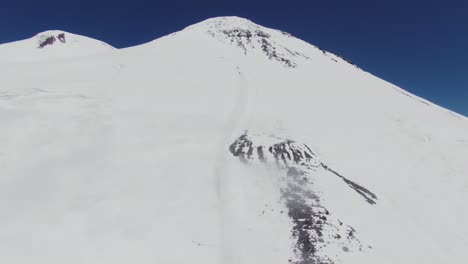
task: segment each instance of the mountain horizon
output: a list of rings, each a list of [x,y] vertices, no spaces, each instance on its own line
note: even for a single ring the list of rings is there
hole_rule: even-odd
[[[68,32],[64,30],[56,29],[51,29],[39,32],[33,35],[29,40],[35,40],[37,44],[40,42],[39,39],[41,35],[55,35],[59,34],[57,33],[62,33],[73,36],[76,36],[100,42],[104,45],[106,45],[114,49],[122,50],[123,49],[127,49],[146,44],[157,40],[160,38],[157,38],[151,41],[132,46],[121,48],[117,48],[113,47],[109,44],[97,39],[93,39],[82,35],[75,34],[71,32]],[[241,17],[235,16],[221,16],[219,17],[215,17],[206,19],[202,21],[186,27],[180,30],[181,31],[194,26],[203,24],[213,20],[220,19],[228,19],[250,23],[257,25],[249,19]],[[355,64],[354,63],[339,55],[327,52],[347,61],[351,64]],[[12,42],[0,44],[1,45],[7,45],[21,41],[25,41],[26,39],[22,40],[17,40]],[[464,115],[456,112],[453,112],[460,115],[466,118]],[[319,49],[322,50],[320,47],[314,46]],[[449,109],[448,109],[450,111],[454,111]],[[171,34],[175,34],[175,32]],[[285,33],[288,34],[290,33]]]
[[[89,39],[92,39],[83,35],[73,34],[75,33],[64,31],[66,30],[54,29],[50,29],[44,31],[38,32],[31,37],[30,39],[32,39],[36,38],[40,35],[47,35],[48,32],[61,32],[69,34],[69,35],[85,37]],[[237,20],[243,20],[252,23],[256,24],[250,20],[251,19],[235,16],[222,16],[218,17],[208,18],[198,23],[195,23],[194,25],[203,23],[207,21],[215,19],[230,18]],[[163,37],[160,37],[155,39],[148,42],[141,43],[134,46],[130,46],[121,48],[117,48],[113,47],[109,44],[102,41],[103,40],[94,39],[95,40],[101,42],[105,45],[107,45],[115,49],[126,49],[134,47],[152,42]],[[354,63],[350,61],[343,56],[336,54],[334,54],[334,55],[346,60],[352,64],[354,64]],[[25,41],[23,40],[16,40],[16,41],[5,43],[1,43],[0,46],[2,45],[6,45],[20,41]],[[467,118],[466,117],[463,113],[457,112],[452,109],[448,110]],[[185,29],[186,28],[182,28],[181,31]],[[317,47],[321,49],[323,48]]]

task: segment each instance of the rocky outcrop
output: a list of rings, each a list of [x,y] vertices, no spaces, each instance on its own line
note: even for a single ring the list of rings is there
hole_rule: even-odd
[[[323,205],[319,193],[314,190],[314,178],[319,170],[326,171],[328,176],[336,176],[343,180],[351,189],[364,198],[367,203],[376,204],[377,196],[367,189],[337,173],[322,162],[318,158],[307,145],[290,140],[272,137],[259,139],[258,141],[269,142],[261,144],[257,143],[257,137],[244,133],[228,147],[232,154],[246,164],[257,162],[263,164],[276,166],[280,170],[284,172],[281,180],[282,184],[280,188],[281,198],[288,211],[288,215],[293,225],[291,236],[295,241],[295,245],[292,251],[290,263],[299,264],[330,264],[335,263],[334,256],[329,256],[325,253],[325,249],[330,247],[347,252],[352,251],[361,251],[366,248],[356,236],[356,229],[344,223],[332,212]]]
[[[59,38],[57,39],[63,43],[66,43],[65,34],[66,33],[61,33],[59,34],[58,34],[57,38]]]
[[[39,43],[38,48],[44,48],[45,46],[52,45],[58,40],[62,43],[66,43],[65,34],[66,33],[59,33],[61,34],[57,34],[57,36],[53,35],[42,35],[37,38],[39,39],[38,41]]]
[[[39,48],[43,48],[48,45],[53,45],[55,43],[56,39],[54,36],[44,36],[40,38],[39,43]]]

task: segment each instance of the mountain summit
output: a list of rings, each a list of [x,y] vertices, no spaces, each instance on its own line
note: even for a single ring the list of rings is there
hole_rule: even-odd
[[[332,54],[283,32],[261,26],[243,18],[222,17],[207,20],[145,44],[117,50],[99,41],[62,31],[46,31],[26,40],[0,45],[0,119],[2,126],[0,135],[0,262],[14,264],[33,263],[167,263],[244,264],[435,263],[462,263],[467,259],[468,211],[465,202],[468,198],[468,124],[467,119],[376,77]]]
[[[271,60],[277,61],[285,66],[294,68],[305,60],[311,59],[305,53],[323,53],[323,55],[328,56],[330,60],[337,62],[343,60],[335,55],[326,52],[316,47],[297,39],[285,32],[264,27],[254,23],[248,19],[237,17],[219,17],[209,19],[188,27],[183,31],[193,31],[203,34],[207,34],[217,40],[231,45],[239,49],[245,54],[261,54]]]
[[[114,49],[113,47],[103,42],[83,36],[74,34],[60,30],[49,30],[37,34],[33,37],[28,39],[0,45],[0,55],[2,59],[1,63],[5,63],[33,61],[73,58],[77,57],[90,55],[109,51]]]

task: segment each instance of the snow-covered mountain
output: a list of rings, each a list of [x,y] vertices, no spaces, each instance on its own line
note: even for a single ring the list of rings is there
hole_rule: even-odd
[[[99,41],[61,31],[48,31],[26,40],[0,45],[0,263],[24,263],[184,263],[225,264],[292,263],[296,264],[367,263],[465,263],[468,258],[468,206],[468,122],[466,118],[409,93],[362,70],[343,59],[280,31],[263,27],[241,17],[212,18],[146,44],[118,50]]]
[[[86,37],[58,30],[49,30],[35,35],[34,37],[28,39],[0,45],[0,50],[1,64],[9,63],[24,62],[22,63],[45,60],[74,58],[87,55],[91,55],[114,49],[113,47],[103,42]]]

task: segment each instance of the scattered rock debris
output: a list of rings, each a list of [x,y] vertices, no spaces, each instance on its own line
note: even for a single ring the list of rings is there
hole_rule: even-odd
[[[285,56],[287,53],[289,56],[287,57],[295,57],[299,56],[306,57],[299,53],[295,53],[287,50],[286,54],[282,54],[277,50],[278,45],[272,41],[271,35],[267,33],[260,29],[252,29],[234,28],[226,30],[228,29],[221,30],[221,33],[226,36],[231,43],[235,43],[237,46],[243,50],[244,54],[248,54],[249,50],[249,47],[256,48],[254,47],[259,47],[264,54],[271,60],[275,60],[282,63],[285,67],[294,68],[298,65],[290,59]],[[210,35],[214,37],[217,35],[213,32],[209,32]]]
[[[298,143],[294,141],[274,138],[271,144],[256,144],[253,137],[246,132],[231,144],[229,149],[232,154],[246,164],[253,162],[273,164],[284,172],[281,189],[281,198],[287,210],[286,212],[293,224],[291,235],[295,242],[289,264],[334,264],[336,256],[327,256],[324,252],[325,248],[332,247],[346,252],[361,251],[363,247],[362,243],[356,236],[356,231],[353,227],[344,224],[326,208],[322,204],[319,194],[313,188],[313,178],[314,172],[320,169],[327,171],[340,178],[352,189],[360,195],[370,204],[376,204],[377,196],[365,188],[347,179],[330,168],[320,161],[307,145]]]

